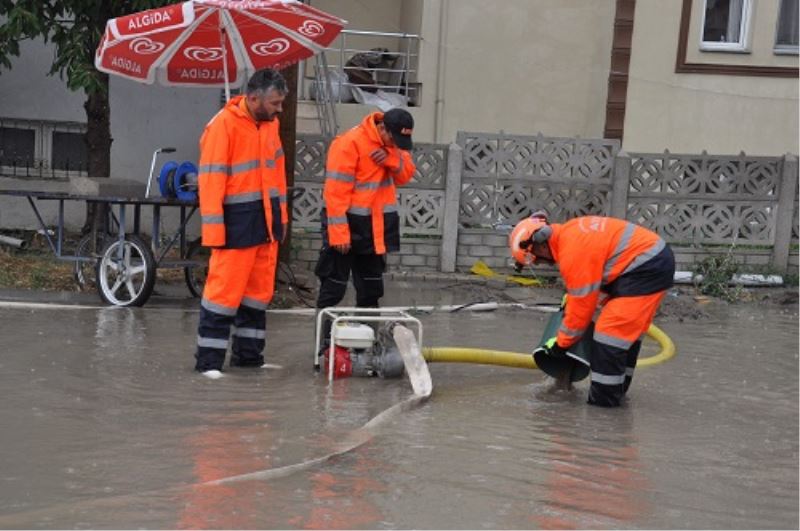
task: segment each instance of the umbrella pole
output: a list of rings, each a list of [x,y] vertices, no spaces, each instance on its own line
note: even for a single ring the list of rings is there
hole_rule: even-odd
[[[221,42],[223,63],[223,68],[225,88],[225,92],[226,104],[230,99],[230,89],[228,75],[227,51],[226,46],[226,31],[224,27],[220,27]]]

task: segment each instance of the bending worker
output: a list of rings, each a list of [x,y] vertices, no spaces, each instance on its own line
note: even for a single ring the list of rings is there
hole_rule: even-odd
[[[266,307],[273,297],[278,250],[287,228],[285,161],[279,135],[279,123],[276,117],[281,111],[287,88],[284,78],[275,70],[265,69],[255,72],[248,82],[245,95],[233,98],[209,122],[200,140],[199,198],[202,221],[202,244],[212,248],[208,273],[202,297],[197,341],[196,370],[212,378],[220,377],[228,345],[231,325],[235,326],[231,348],[230,366],[261,367],[264,361]]]
[[[399,214],[395,187],[408,183],[414,175],[415,167],[409,152],[412,148],[413,116],[403,109],[392,109],[384,113],[377,112],[367,115],[360,124],[334,139],[329,147],[323,196],[325,205],[321,215],[323,243],[315,272],[321,282],[317,304],[318,309],[334,306],[342,300],[345,294],[351,271],[356,292],[356,304],[360,307],[377,307],[384,292],[383,277],[386,266],[386,254],[400,248]],[[329,338],[330,322],[326,322],[325,338]]]
[[[544,343],[545,353],[552,356],[564,356],[566,351],[579,341],[591,323],[597,306],[602,307],[594,328],[589,356],[591,380],[587,403],[607,407],[619,406],[631,382],[641,343],[667,290],[673,286],[675,265],[673,254],[668,244],[654,232],[624,220],[597,216],[578,217],[563,224],[549,224],[545,215],[538,213],[519,222],[508,239],[512,255],[519,266],[537,263],[556,264],[565,284],[568,296],[564,317],[556,337]]]

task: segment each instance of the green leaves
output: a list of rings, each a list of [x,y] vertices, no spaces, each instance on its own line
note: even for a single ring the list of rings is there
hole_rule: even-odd
[[[89,95],[104,90],[105,84],[101,81],[106,76],[94,68],[94,54],[102,36],[108,19],[173,3],[168,0],[0,0],[0,14],[5,20],[0,27],[0,76],[3,69],[12,68],[11,58],[20,56],[19,43],[25,39],[40,38],[55,45],[55,56],[49,74],[57,74],[66,81],[67,87],[72,91],[83,90]]]

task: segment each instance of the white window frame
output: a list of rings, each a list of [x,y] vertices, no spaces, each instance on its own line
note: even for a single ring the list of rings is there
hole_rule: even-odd
[[[775,30],[775,42],[773,50],[776,55],[798,55],[800,54],[798,45],[792,45],[780,44],[777,42],[778,38],[778,34],[780,27],[783,5],[783,1],[779,0],[778,17],[777,15]]]
[[[8,128],[32,130],[35,132],[33,166],[30,168],[0,165],[0,176],[23,177],[64,178],[71,176],[88,176],[88,171],[52,169],[52,137],[54,132],[77,133],[86,133],[87,127],[85,123],[46,121],[37,121],[9,118],[0,118],[0,125]]]
[[[708,0],[703,0],[702,7],[702,18],[699,39],[701,51],[739,53],[750,53],[750,32],[752,12],[752,0],[742,0],[742,10],[739,31],[739,41],[735,42],[712,42],[704,41],[705,26],[706,20],[706,8]]]

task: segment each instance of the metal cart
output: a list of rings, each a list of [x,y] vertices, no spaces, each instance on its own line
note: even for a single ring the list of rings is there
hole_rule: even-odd
[[[147,302],[154,288],[157,268],[184,268],[187,287],[194,296],[200,296],[207,266],[207,250],[200,246],[199,241],[186,242],[185,228],[199,206],[196,201],[184,201],[159,197],[139,198],[109,197],[23,190],[0,190],[0,195],[25,197],[33,210],[51,249],[58,260],[75,262],[76,281],[87,284],[89,274],[93,270],[98,293],[105,303],[118,306],[142,306]],[[109,235],[88,234],[77,244],[75,254],[64,254],[64,205],[68,200],[107,205]],[[37,205],[41,201],[58,201],[58,221],[54,239],[43,220]],[[163,208],[178,208],[180,212],[179,225],[175,232],[161,232],[161,213]],[[142,207],[152,207],[152,237],[148,240],[139,233]],[[167,254],[178,244],[179,259],[167,259]],[[132,210],[132,232],[126,232],[126,222]],[[87,265],[93,269],[87,271]]]

